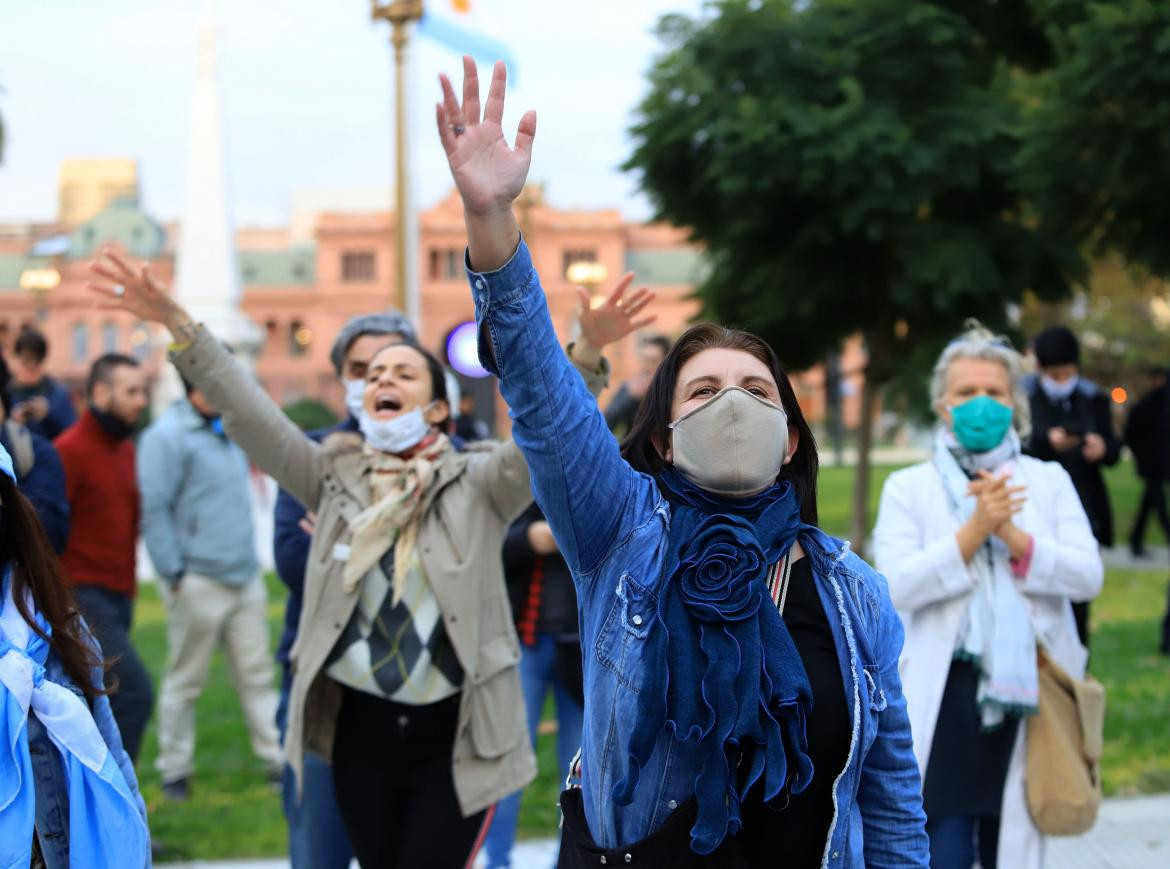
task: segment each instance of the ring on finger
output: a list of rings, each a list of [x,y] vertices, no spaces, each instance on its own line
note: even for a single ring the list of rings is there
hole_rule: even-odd
[[[451,127],[454,136],[458,137],[464,133],[467,127],[463,124],[452,124]]]
[[[113,287],[113,293],[115,297],[121,298],[125,295],[126,289],[124,285],[118,284]]]

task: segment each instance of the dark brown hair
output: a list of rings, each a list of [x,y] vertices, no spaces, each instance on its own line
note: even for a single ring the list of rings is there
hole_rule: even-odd
[[[13,599],[20,614],[36,634],[47,640],[69,676],[90,701],[107,692],[94,679],[104,665],[95,649],[90,643],[61,567],[33,506],[18,490],[11,478],[0,471],[0,562],[11,568]],[[45,634],[28,608],[26,592],[51,629],[51,635]]]
[[[658,368],[641,403],[631,429],[622,444],[622,455],[633,468],[654,476],[667,465],[658,448],[668,442],[674,392],[680,369],[694,356],[707,349],[729,349],[745,352],[762,362],[770,371],[776,383],[789,426],[798,433],[798,447],[791,461],[782,468],[778,479],[791,481],[800,500],[802,520],[811,525],[817,525],[816,485],[819,463],[815,440],[800,407],[790,381],[772,348],[764,341],[753,334],[704,322],[691,327],[679,337]]]

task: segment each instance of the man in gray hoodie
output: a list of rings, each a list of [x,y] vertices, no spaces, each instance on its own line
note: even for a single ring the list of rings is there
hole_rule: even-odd
[[[168,662],[160,693],[157,764],[166,798],[180,802],[188,797],[194,766],[196,704],[205,684],[213,651],[222,645],[246,719],[253,751],[265,763],[270,779],[279,781],[283,760],[274,719],[277,702],[266,612],[267,598],[256,555],[249,488],[249,464],[242,450],[226,438],[219,417],[200,391],[185,382],[186,398],[178,400],[142,434],[137,453],[137,472],[141,498],[141,531],[161,582],[160,591],[168,612]]]

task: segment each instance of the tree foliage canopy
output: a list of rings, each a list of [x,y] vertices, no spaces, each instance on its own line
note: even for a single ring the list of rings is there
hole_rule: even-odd
[[[1170,275],[1170,4],[1162,0],[1117,0],[1085,4],[1082,18],[1057,38],[1058,61],[1035,82],[1035,108],[1028,116],[1022,159],[1027,190],[1046,228],[1086,241],[1093,256],[1116,252],[1164,277]]]
[[[822,0],[722,0],[705,21],[669,16],[659,28],[667,49],[651,71],[651,90],[640,107],[633,131],[636,147],[627,167],[637,170],[661,218],[689,227],[711,256],[712,271],[699,291],[706,316],[755,331],[772,343],[790,367],[812,365],[847,335],[862,331],[870,351],[869,378],[884,383],[912,347],[934,346],[972,315],[999,326],[1007,305],[1030,289],[1043,299],[1063,296],[1082,267],[1076,247],[1038,227],[1024,210],[1017,170],[1023,116],[1012,70],[987,39],[995,22],[956,12],[957,2]],[[1046,42],[1017,27],[1016,50]]]

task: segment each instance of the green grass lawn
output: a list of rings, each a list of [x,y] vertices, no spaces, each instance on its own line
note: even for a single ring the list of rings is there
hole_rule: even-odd
[[[168,857],[187,859],[269,856],[285,853],[285,829],[278,796],[265,783],[261,764],[251,753],[242,716],[222,658],[218,654],[198,709],[197,771],[190,802],[182,806],[162,802],[160,781],[153,767],[157,747],[154,723],[148,730],[138,768],[154,836],[171,849]],[[1167,569],[1109,571],[1104,592],[1094,606],[1094,670],[1108,688],[1104,781],[1107,794],[1170,791],[1170,660],[1156,654],[1159,621],[1166,601]],[[557,825],[556,801],[564,776],[556,767],[554,735],[542,735],[538,740],[539,776],[523,797],[520,836],[555,836]],[[143,587],[137,606],[135,640],[157,683],[165,662],[165,614],[153,587]],[[851,476],[848,468],[823,469],[820,494],[821,525],[840,535],[848,531]],[[1122,539],[1126,535],[1140,489],[1129,467],[1123,465],[1109,474]],[[283,588],[270,580],[270,618],[273,644],[277,640],[283,605]],[[877,468],[873,490],[874,509],[882,480],[893,468]],[[1162,542],[1160,531],[1150,542]]]

